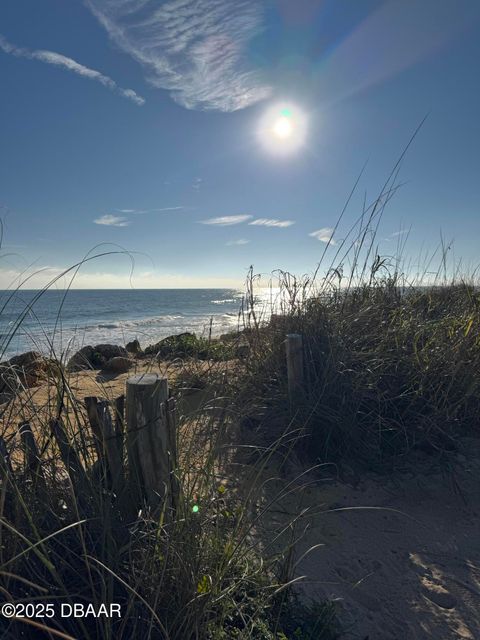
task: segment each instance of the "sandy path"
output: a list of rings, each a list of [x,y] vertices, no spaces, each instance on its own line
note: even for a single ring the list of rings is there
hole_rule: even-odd
[[[479,639],[480,632],[480,440],[464,439],[454,462],[454,473],[442,473],[441,468],[425,458],[413,471],[398,473],[388,478],[370,475],[352,485],[344,482],[324,483],[307,491],[303,505],[317,508],[324,504],[323,512],[311,518],[309,530],[299,546],[298,555],[315,544],[324,544],[299,564],[296,574],[309,576],[301,589],[308,597],[337,600],[345,640],[367,640]],[[325,513],[325,509],[341,509],[350,507],[376,507],[372,509],[357,509]],[[295,506],[290,502],[286,509],[294,514]]]

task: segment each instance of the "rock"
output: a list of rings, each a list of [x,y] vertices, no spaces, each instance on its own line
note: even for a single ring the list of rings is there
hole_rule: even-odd
[[[87,345],[74,354],[70,359],[67,365],[67,370],[71,372],[89,369],[102,369],[109,360],[116,357],[128,358],[128,353],[125,348],[117,345],[107,344],[100,344],[95,346]]]
[[[33,366],[38,362],[42,361],[43,359],[41,354],[34,351],[30,351],[25,353],[15,356],[8,360],[8,364],[16,367],[25,368]]]
[[[74,372],[93,368],[92,364],[94,357],[94,349],[92,345],[87,345],[75,353],[69,360],[67,364],[67,371]]]
[[[21,390],[22,385],[16,373],[14,368],[7,363],[0,364],[0,403],[4,403],[14,396],[17,392]]]
[[[13,398],[13,394],[6,392],[2,392],[4,391],[0,392],[0,405],[4,404],[8,402]]]
[[[117,356],[112,358],[106,362],[103,368],[106,371],[119,374],[121,373],[125,373],[133,366],[133,362],[127,357]]]
[[[241,335],[241,332],[236,331],[232,331],[227,333],[219,335],[219,340],[222,342],[234,342],[238,340]]]
[[[128,343],[127,343],[125,348],[127,352],[134,354],[137,354],[141,352],[141,347],[139,342],[138,339],[136,339],[132,341]]]
[[[30,351],[13,357],[8,361],[6,366],[10,369],[10,372],[6,371],[5,375],[18,378],[18,382],[22,385],[27,387],[36,386],[47,371],[48,367],[47,360],[39,353],[35,351]]]
[[[124,357],[128,357],[128,351],[123,347],[118,345],[108,344],[99,344],[94,347],[94,351],[97,358],[99,356],[107,361],[115,357],[119,356]]]

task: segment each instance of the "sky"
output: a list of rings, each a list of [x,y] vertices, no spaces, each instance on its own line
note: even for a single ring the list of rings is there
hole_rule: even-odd
[[[75,276],[74,288],[232,287],[241,284],[250,265],[260,274],[282,269],[297,274],[312,273],[324,250],[334,252],[367,201],[372,202],[419,124],[427,117],[403,160],[399,176],[400,187],[386,208],[378,235],[379,253],[393,256],[401,239],[409,265],[417,265],[443,241],[452,244],[452,255],[467,271],[477,267],[480,231],[479,116],[480,3],[476,0],[69,0],[1,0],[0,11],[0,214],[4,226],[0,259],[0,289],[28,276],[28,288],[38,287],[87,256],[106,254],[86,262]],[[336,230],[336,222],[360,173],[359,184]]]

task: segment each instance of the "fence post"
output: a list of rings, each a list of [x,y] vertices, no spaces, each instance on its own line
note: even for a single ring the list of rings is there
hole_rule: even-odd
[[[83,507],[87,496],[88,479],[82,463],[74,446],[71,445],[61,420],[54,418],[49,421],[51,432],[54,437],[58,447],[61,457],[71,481],[74,492],[78,501]]]
[[[126,385],[126,440],[131,480],[135,481],[137,488],[137,497],[141,503],[145,500],[149,506],[155,507],[167,501],[167,507],[174,503],[172,475],[175,457],[174,444],[176,440],[175,434],[170,433],[170,425],[175,423],[167,418],[168,384],[167,378],[162,378],[155,374],[143,374],[128,378]]]
[[[13,470],[8,450],[4,439],[0,435],[0,515],[5,513],[11,518],[15,513],[15,502],[12,494]]]
[[[301,334],[287,334],[286,339],[286,353],[287,369],[288,389],[291,406],[294,406],[298,397],[298,394],[303,392],[304,380],[303,345],[303,339]]]
[[[34,483],[34,490],[40,489],[43,491],[46,489],[45,480],[42,469],[41,458],[32,429],[29,422],[22,422],[19,424],[18,433],[20,434],[22,446],[23,446],[25,463],[25,474],[29,476]]]
[[[116,494],[123,486],[123,462],[117,438],[117,434],[114,429],[109,409],[109,402],[104,400],[100,401],[94,396],[89,396],[84,399],[88,417],[95,439],[98,455],[98,459],[106,476],[103,480],[108,480]]]

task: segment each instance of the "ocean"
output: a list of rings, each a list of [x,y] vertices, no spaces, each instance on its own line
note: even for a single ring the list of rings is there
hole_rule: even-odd
[[[130,290],[50,290],[43,292],[23,290],[14,292],[0,291],[0,359],[4,360],[12,356],[32,349],[47,355],[52,355],[52,347],[57,358],[64,352],[71,353],[88,344],[110,343],[123,345],[136,338],[140,341],[142,348],[167,336],[188,331],[208,337],[209,331],[213,336],[237,329],[243,294],[235,289],[192,289]],[[23,320],[18,327],[18,320],[23,316]]]

